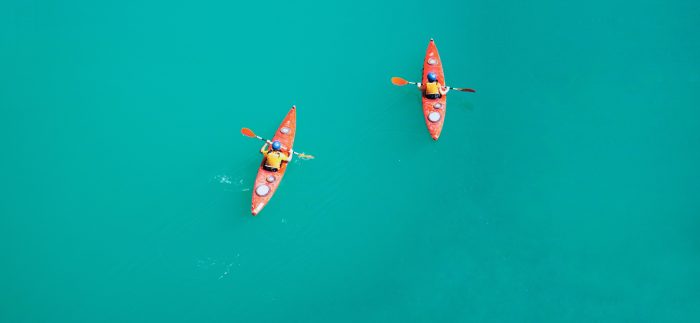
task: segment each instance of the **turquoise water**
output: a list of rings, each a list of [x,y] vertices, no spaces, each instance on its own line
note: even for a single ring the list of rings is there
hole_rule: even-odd
[[[194,1],[189,2],[93,1],[8,1],[0,3],[0,243],[0,322],[698,322],[700,318],[699,162],[700,122],[700,4],[696,1],[599,1],[571,4],[554,1],[480,3],[463,1],[435,2],[445,9],[431,14],[427,3],[415,1],[321,3]],[[263,136],[271,136],[292,103],[298,106],[297,148],[317,156],[311,161],[294,160],[277,194],[258,217],[249,216],[251,188],[259,161],[260,142],[239,135],[240,127],[250,127]],[[444,129],[437,143],[427,134],[416,89],[391,86],[391,75],[418,81],[429,37],[436,39],[449,85],[477,88],[476,94],[450,92]]]

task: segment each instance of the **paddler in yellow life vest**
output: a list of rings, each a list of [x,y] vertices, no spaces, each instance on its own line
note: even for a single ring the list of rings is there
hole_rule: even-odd
[[[281,152],[281,143],[278,141],[273,141],[269,147],[268,144],[269,142],[264,144],[260,151],[265,157],[265,160],[263,164],[263,168],[268,171],[277,172],[281,168],[282,162],[287,162],[291,161],[292,157],[292,151],[287,154]]]
[[[431,72],[427,74],[428,83],[425,84],[417,83],[418,88],[423,92],[426,98],[431,99],[439,99],[449,91],[449,88],[445,87],[438,82],[437,76],[435,72]]]

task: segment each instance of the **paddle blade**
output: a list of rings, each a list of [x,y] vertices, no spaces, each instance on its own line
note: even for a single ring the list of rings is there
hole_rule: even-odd
[[[410,82],[400,77],[393,77],[392,76],[391,81],[394,85],[401,86],[408,84]]]
[[[474,93],[477,92],[473,89],[467,88],[450,88],[453,90],[464,92],[469,92]]]
[[[247,128],[242,128],[241,131],[241,133],[245,136],[253,138],[256,138],[256,136],[254,132],[251,129]]]
[[[316,158],[312,155],[304,154],[305,153],[300,153],[299,156],[299,158],[307,160],[313,159]]]

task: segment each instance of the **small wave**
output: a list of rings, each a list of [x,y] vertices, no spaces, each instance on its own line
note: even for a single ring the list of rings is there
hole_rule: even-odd
[[[216,175],[214,178],[216,181],[222,184],[231,184],[232,182],[229,176],[225,175]]]

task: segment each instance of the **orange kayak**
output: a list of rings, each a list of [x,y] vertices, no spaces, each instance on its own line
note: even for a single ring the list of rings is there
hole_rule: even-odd
[[[269,202],[279,185],[285,173],[288,163],[284,161],[277,172],[266,171],[263,167],[265,156],[259,167],[253,190],[251,210],[254,216],[258,214]],[[272,141],[279,141],[282,145],[282,151],[289,154],[294,142],[296,127],[296,109],[294,105],[287,114],[274,135]]]
[[[429,132],[434,141],[438,139],[442,131],[446,109],[446,95],[444,95],[438,99],[429,99],[425,97],[422,93],[422,102],[425,121]],[[429,43],[424,61],[422,77],[422,84],[428,83],[427,76],[428,73],[433,72],[437,75],[438,82],[444,86],[446,84],[441,60],[436,46],[433,39],[431,38]]]

